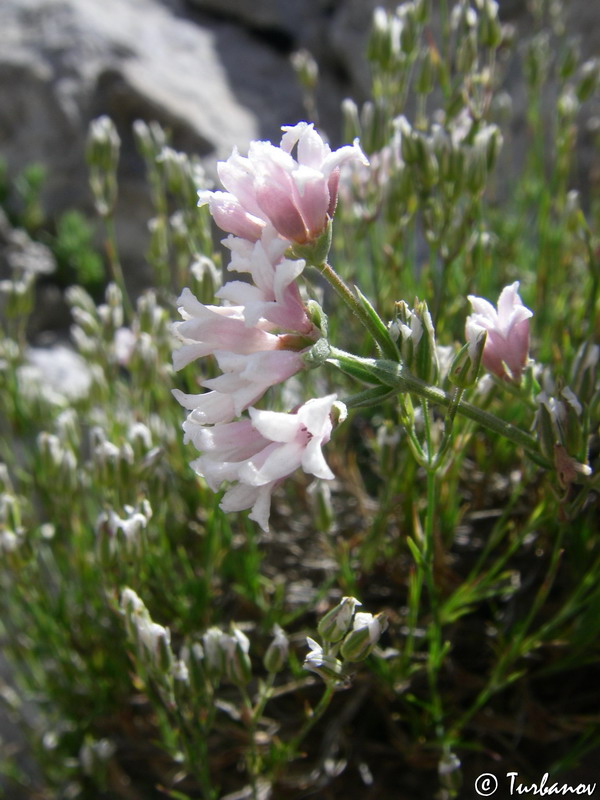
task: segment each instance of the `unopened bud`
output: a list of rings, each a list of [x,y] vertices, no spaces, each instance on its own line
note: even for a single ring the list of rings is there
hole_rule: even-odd
[[[580,102],[587,100],[597,88],[600,81],[600,59],[595,58],[587,61],[583,64],[580,71],[579,80],[576,89],[577,96]]]
[[[549,461],[553,461],[554,457],[554,447],[557,442],[555,426],[554,427],[551,400],[544,391],[537,396],[538,408],[535,415],[534,422],[534,426],[537,433],[540,450]]]
[[[342,598],[341,602],[327,613],[321,620],[318,625],[318,631],[324,641],[335,643],[342,639],[351,627],[356,607],[362,605],[355,597],[347,597]]]
[[[312,54],[307,49],[301,49],[292,54],[291,59],[292,65],[301,86],[306,91],[313,91],[317,85],[319,73],[318,65]]]
[[[221,646],[221,640],[224,634],[220,628],[213,626],[206,631],[202,638],[202,642],[204,654],[204,663],[207,675],[211,681],[216,682],[223,675],[224,661]]]
[[[102,116],[90,123],[86,151],[86,158],[90,173],[90,185],[98,213],[104,216],[114,210],[117,194],[117,180],[116,176],[121,142],[113,122],[108,116]]]
[[[481,4],[481,11],[479,17],[479,40],[482,45],[491,49],[495,48],[500,44],[502,37],[502,29],[498,14],[498,3],[494,0],[484,0]]]
[[[226,677],[233,683],[239,685],[245,685],[251,680],[252,674],[251,662],[248,654],[250,643],[248,639],[243,632],[232,624],[230,635],[224,634],[221,638],[220,644],[224,659],[224,668]]]
[[[267,650],[264,656],[263,662],[266,670],[271,673],[276,673],[283,669],[287,662],[289,645],[288,639],[284,631],[279,625],[275,625],[273,631],[274,637]]]
[[[479,374],[487,335],[487,331],[481,328],[474,330],[471,338],[459,351],[453,360],[448,375],[449,379],[452,383],[460,388],[467,388],[475,384]]]
[[[395,308],[396,319],[390,324],[390,333],[397,342],[402,360],[414,375],[429,383],[435,382],[438,372],[437,351],[435,341],[435,334],[431,317],[425,302],[416,299],[414,309],[411,310],[404,300],[396,303]]]
[[[352,631],[346,637],[341,646],[340,653],[344,659],[354,662],[364,660],[371,652],[387,627],[387,621],[384,615],[380,613],[374,616],[370,613],[358,612],[354,618]]]

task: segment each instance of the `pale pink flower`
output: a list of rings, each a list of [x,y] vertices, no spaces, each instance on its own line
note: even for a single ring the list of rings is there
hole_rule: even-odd
[[[529,343],[529,318],[533,316],[533,312],[524,306],[518,293],[519,281],[503,288],[499,297],[497,309],[485,299],[468,295],[474,313],[466,319],[466,338],[469,343],[475,342],[482,330],[488,332],[483,352],[482,363],[489,371],[504,379],[518,382],[528,359]]]
[[[251,241],[255,241],[260,238],[263,229],[266,223],[264,219],[259,218],[247,212],[237,199],[231,194],[218,191],[214,192],[204,190],[199,192],[199,206],[208,203],[210,212],[217,225],[224,231]]]
[[[209,428],[194,427],[195,423],[190,418],[186,424],[186,434],[203,454],[191,464],[197,473],[205,478],[214,491],[224,481],[233,483],[222,499],[221,508],[227,512],[251,509],[250,517],[267,531],[272,492],[284,478],[300,467],[307,473],[323,479],[330,479],[334,477],[323,456],[321,449],[329,440],[332,430],[331,411],[336,395],[330,395],[323,398],[309,400],[294,413],[289,414],[249,408],[250,418]]]
[[[366,162],[366,158],[356,139],[353,146],[345,146],[333,152],[314,129],[312,124],[301,122],[294,126],[285,127],[280,147],[276,147],[269,142],[257,141],[251,143],[247,157],[242,157],[236,150],[227,161],[218,163],[219,177],[227,192],[201,192],[200,203],[209,202],[211,213],[218,225],[227,231],[252,241],[258,240],[263,226],[270,223],[285,240],[302,244],[314,241],[324,231],[328,221],[333,215],[336,206],[340,166],[346,161],[355,159]],[[296,148],[297,159],[291,155]]]
[[[252,243],[230,236],[223,243],[233,252],[229,269],[236,272],[249,273],[254,285],[239,281],[228,282],[217,292],[217,296],[235,305],[244,305],[243,315],[247,325],[255,325],[264,319],[283,330],[307,334],[314,332],[314,328],[307,314],[296,280],[301,274],[305,266],[304,260],[291,260],[284,258],[280,245],[282,239],[274,240],[272,235],[267,231],[259,241]]]
[[[203,425],[225,423],[233,419],[236,415],[234,403],[232,398],[217,391],[211,391],[198,394],[185,393],[178,389],[173,389],[172,393],[175,398],[183,407],[191,412],[188,416],[188,421],[192,420]]]
[[[173,329],[184,344],[173,352],[174,369],[179,370],[195,359],[214,354],[217,350],[245,354],[261,351],[275,350],[281,347],[281,342],[278,336],[267,331],[257,325],[249,328],[244,318],[244,308],[240,306],[207,306],[199,302],[187,287],[179,298],[179,311],[184,321],[175,323]]]
[[[194,412],[194,419],[202,424],[215,424],[229,421],[238,416],[248,407],[259,400],[268,388],[284,381],[304,368],[302,354],[295,351],[282,349],[244,354],[217,350],[214,355],[223,374],[201,382],[201,386],[213,390],[202,394],[186,394],[178,390],[173,390],[174,396],[184,407]]]
[[[130,362],[134,352],[136,343],[136,335],[130,328],[124,327],[119,327],[115,332],[113,342],[113,349],[115,360],[120,366],[127,367]]]

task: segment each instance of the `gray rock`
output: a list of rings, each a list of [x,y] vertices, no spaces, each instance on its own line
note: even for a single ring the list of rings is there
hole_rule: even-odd
[[[156,120],[171,131],[174,147],[214,159],[227,156],[235,144],[244,147],[251,138],[278,138],[281,123],[293,123],[302,117],[301,99],[288,58],[229,22],[204,20],[201,25],[182,16],[179,4],[148,0],[4,0],[0,5],[0,28],[3,32],[3,47],[0,53],[0,152],[13,176],[29,163],[42,161],[49,169],[43,202],[52,216],[69,207],[91,208],[84,157],[88,121],[104,112],[113,117],[123,141],[122,158],[123,197],[145,198],[142,164],[134,149],[131,126],[135,119]],[[131,272],[140,269],[146,244],[145,222],[150,212],[144,201],[124,206],[126,236],[120,236],[123,259]]]
[[[252,29],[284,32],[295,39],[301,34],[301,27],[305,25],[310,21],[322,15],[326,8],[332,4],[326,0],[254,0],[250,3],[246,0],[188,0],[189,5],[206,12],[233,19]]]

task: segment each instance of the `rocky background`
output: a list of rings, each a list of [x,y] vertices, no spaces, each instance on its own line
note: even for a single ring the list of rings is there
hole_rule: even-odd
[[[376,5],[396,6],[389,0],[101,0],[2,0],[0,7],[0,152],[12,177],[33,162],[42,162],[49,170],[43,194],[44,206],[51,219],[67,208],[91,209],[84,159],[85,138],[89,121],[103,113],[112,116],[123,139],[119,214],[122,257],[130,273],[142,272],[148,210],[142,163],[134,148],[131,126],[135,119],[157,120],[171,131],[173,147],[201,155],[210,168],[236,144],[243,150],[251,138],[278,139],[280,124],[291,124],[307,116],[290,57],[301,48],[309,50],[319,65],[320,77],[317,95],[319,122],[336,145],[340,137],[340,102],[349,95],[360,102],[368,93],[369,73],[364,52],[373,10]],[[581,39],[583,56],[600,55],[600,3],[583,0],[567,1],[568,31]],[[516,67],[508,70],[506,87],[513,100],[513,129],[518,141],[523,132],[525,94]],[[526,32],[531,23],[524,0],[500,0],[501,17],[515,26],[518,35]],[[591,136],[583,140],[582,175],[589,175],[592,168]]]
[[[67,208],[92,209],[84,157],[85,142],[89,121],[103,113],[113,117],[122,139],[119,227],[121,249],[129,281],[143,280],[143,265],[149,208],[141,158],[136,154],[131,129],[135,119],[156,120],[171,131],[173,147],[202,156],[210,173],[217,159],[227,156],[235,144],[243,150],[251,138],[278,139],[280,124],[292,124],[306,115],[290,56],[303,47],[312,53],[320,68],[317,107],[320,124],[336,145],[341,137],[340,102],[349,95],[359,102],[368,95],[369,74],[364,52],[374,5],[397,5],[389,0],[121,0],[0,0],[0,154],[12,179],[34,161],[46,165],[47,175],[42,197],[46,215],[51,221]],[[600,2],[596,0],[565,0],[569,33],[580,38],[583,57],[600,56]],[[526,97],[517,63],[508,67],[505,87],[513,100],[512,135],[505,167],[517,170],[525,136],[524,116]],[[599,106],[590,104],[582,129],[577,186],[598,179],[598,153],[594,150],[592,128]],[[527,33],[531,23],[524,0],[500,0],[501,18],[515,26],[517,37]],[[6,719],[0,719],[0,735],[8,752],[19,737]],[[0,249],[20,246],[13,232],[0,224]],[[57,349],[46,350],[46,366],[62,369]],[[55,316],[39,327],[56,326],[56,314],[66,314],[64,305],[48,303]],[[8,675],[0,658],[0,688]]]

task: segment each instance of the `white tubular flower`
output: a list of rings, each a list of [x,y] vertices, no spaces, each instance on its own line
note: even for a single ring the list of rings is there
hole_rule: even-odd
[[[325,654],[321,645],[311,638],[307,636],[307,643],[310,649],[303,663],[303,668],[316,673],[327,682],[333,681],[338,682],[342,679],[342,675],[343,667],[341,661],[334,656]]]
[[[231,250],[232,256],[229,269],[236,272],[249,273],[255,285],[240,281],[227,282],[217,293],[218,297],[231,303],[235,306],[243,306],[243,315],[247,326],[259,325],[261,320],[267,321],[281,330],[296,332],[306,335],[313,333],[313,326],[307,315],[296,280],[304,269],[305,263],[302,259],[292,260],[284,258],[280,244],[281,240],[274,241],[271,233],[267,232],[255,244],[230,236],[222,243]]]
[[[213,491],[225,480],[235,484],[225,493],[220,507],[227,513],[252,508],[250,518],[256,521],[264,530],[268,530],[271,494],[280,482],[299,467],[318,478],[330,479],[334,477],[323,456],[321,448],[329,440],[332,428],[330,413],[336,396],[330,395],[323,398],[310,400],[292,414],[250,409],[250,418],[205,429],[189,418],[186,424],[186,435],[203,454],[191,464],[196,472],[207,480]]]
[[[174,369],[179,370],[197,358],[213,355],[217,351],[226,351],[238,354],[247,354],[278,349],[280,345],[278,337],[257,326],[251,327],[247,326],[244,320],[243,308],[239,306],[207,306],[199,302],[187,287],[178,300],[183,321],[174,324],[174,332],[184,344],[173,353]]]

